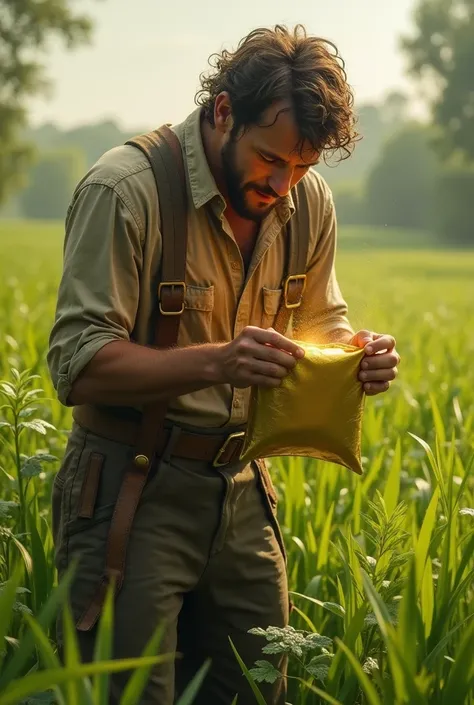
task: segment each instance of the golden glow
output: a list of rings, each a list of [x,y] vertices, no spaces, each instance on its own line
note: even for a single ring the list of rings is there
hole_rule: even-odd
[[[328,344],[318,345],[295,341],[305,349],[306,353],[278,388],[252,388],[248,427],[241,458],[245,463],[258,458],[287,455],[311,457],[343,465],[358,474],[362,473],[360,448],[362,419],[365,397],[358,375],[360,363],[365,353],[363,349],[343,344]]]

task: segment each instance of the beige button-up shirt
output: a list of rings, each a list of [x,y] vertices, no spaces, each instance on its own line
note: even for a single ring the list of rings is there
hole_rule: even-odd
[[[76,186],[66,217],[63,272],[59,288],[55,321],[51,333],[47,360],[59,401],[70,406],[68,398],[74,380],[99,349],[113,340],[132,340],[139,344],[153,344],[151,314],[156,303],[157,279],[161,254],[160,214],[155,182],[149,161],[133,146],[123,145],[107,151]],[[217,187],[206,160],[200,132],[200,108],[174,129],[182,145],[188,180],[189,220],[185,310],[180,323],[179,345],[232,341],[248,324],[266,328],[272,325],[279,306],[285,269],[284,226],[294,209],[292,197],[288,197],[263,221],[249,268],[246,273],[239,249],[224,214],[225,202]],[[295,312],[289,335],[298,340],[322,342],[340,339],[353,331],[347,318],[347,308],[335,276],[336,218],[331,192],[321,176],[311,170],[304,178],[310,205],[310,240],[306,289],[302,306]],[[234,389],[229,385],[219,385],[179,397],[171,402],[168,417],[175,421],[206,427],[240,424],[247,421],[249,390]]]

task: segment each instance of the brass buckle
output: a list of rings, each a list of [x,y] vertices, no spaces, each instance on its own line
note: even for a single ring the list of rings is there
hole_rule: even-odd
[[[186,290],[186,285],[184,281],[176,281],[174,282],[161,282],[158,287],[159,309],[161,314],[165,316],[169,316],[180,315],[184,312],[185,306],[184,302],[184,298]],[[163,310],[161,302],[161,294],[163,287],[171,287],[172,289],[176,287],[181,287],[183,290],[183,303],[181,309],[177,311],[167,311]]]
[[[237,438],[245,438],[245,431],[240,431],[242,432],[237,432],[230,434],[224,442],[222,446],[217,453],[214,459],[213,463],[213,467],[221,467],[228,464],[228,462],[220,463],[219,459],[223,454],[231,441]]]
[[[284,301],[286,309],[294,309],[300,306],[302,301],[302,297],[306,287],[306,274],[301,274],[299,275],[292,275],[288,276],[285,282],[284,291]],[[288,301],[289,285],[291,281],[300,281],[301,279],[303,282],[303,286],[300,297],[299,301],[291,305]]]

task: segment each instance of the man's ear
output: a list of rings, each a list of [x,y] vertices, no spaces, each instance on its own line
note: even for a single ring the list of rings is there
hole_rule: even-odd
[[[230,133],[232,130],[234,122],[232,112],[232,107],[229,95],[227,91],[223,91],[216,97],[214,107],[214,121],[216,129],[220,131],[223,134]]]

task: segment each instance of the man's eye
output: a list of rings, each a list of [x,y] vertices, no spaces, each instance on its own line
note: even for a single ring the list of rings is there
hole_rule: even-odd
[[[266,156],[262,154],[260,154],[261,159],[266,162],[269,163],[275,163],[276,160],[272,158]]]

